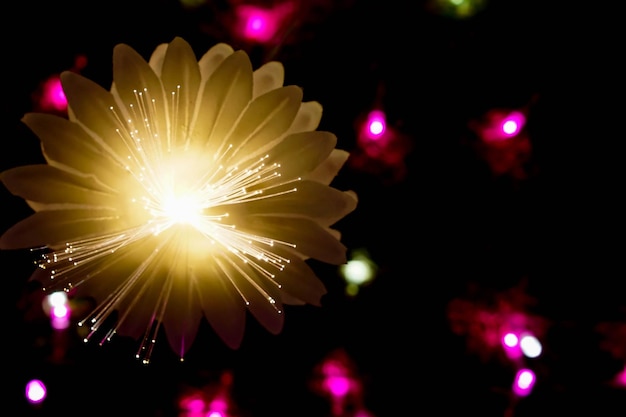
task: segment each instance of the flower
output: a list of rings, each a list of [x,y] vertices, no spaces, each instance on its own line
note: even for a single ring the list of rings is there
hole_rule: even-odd
[[[346,263],[346,248],[340,241],[340,233],[330,227],[357,207],[356,194],[329,186],[349,156],[347,152],[336,148],[336,135],[317,130],[323,110],[319,102],[303,102],[301,88],[284,84],[284,66],[272,60],[254,71],[246,53],[219,42],[198,60],[188,42],[178,37],[157,47],[147,62],[130,46],[120,43],[113,50],[113,83],[110,92],[73,71],[60,74],[68,105],[68,118],[48,114],[28,113],[22,121],[39,137],[46,163],[9,168],[0,175],[7,190],[26,201],[35,212],[11,227],[0,237],[0,250],[46,248],[31,279],[43,282],[45,291],[62,289],[78,296],[92,296],[97,302],[93,312],[78,324],[90,326],[86,340],[97,334],[103,343],[116,333],[141,339],[138,356],[148,361],[161,325],[172,349],[183,357],[195,338],[203,315],[226,345],[237,350],[243,339],[247,309],[266,330],[276,335],[283,329],[283,305],[306,304],[319,305],[327,289],[306,261],[310,258],[336,265]],[[117,318],[111,328],[108,319],[114,311]]]

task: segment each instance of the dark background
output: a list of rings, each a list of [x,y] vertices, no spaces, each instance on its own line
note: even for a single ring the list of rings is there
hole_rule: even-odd
[[[19,122],[23,114],[33,109],[33,96],[44,79],[71,67],[79,54],[89,59],[80,73],[106,87],[110,86],[112,47],[126,42],[147,58],[156,45],[182,35],[199,55],[221,40],[248,51],[256,68],[271,57],[284,63],[287,83],[303,86],[305,100],[318,100],[325,108],[320,129],[337,133],[340,148],[358,152],[356,122],[375,104],[385,109],[390,126],[408,140],[405,174],[391,180],[389,173],[346,166],[337,179],[336,188],[356,190],[360,200],[357,210],[339,223],[347,248],[366,248],[379,268],[377,278],[354,298],[344,295],[344,283],[335,267],[313,264],[329,291],[322,308],[288,307],[284,331],[278,337],[268,334],[250,319],[242,348],[231,352],[204,326],[184,363],[179,363],[162,339],[149,367],[134,360],[136,343],[121,338],[101,347],[66,337],[60,360],[55,358],[55,335],[31,315],[38,302],[26,282],[33,268],[29,253],[1,253],[5,303],[3,416],[118,415],[176,416],[177,399],[184,386],[210,386],[225,369],[234,373],[232,396],[242,416],[330,417],[329,404],[309,387],[315,366],[337,348],[349,354],[364,385],[363,403],[375,417],[433,415],[528,416],[569,414],[591,406],[590,416],[622,416],[626,411],[626,391],[609,384],[626,360],[603,346],[598,323],[624,323],[622,187],[619,145],[623,138],[623,81],[618,76],[619,53],[608,17],[616,12],[607,6],[535,0],[490,1],[472,18],[460,19],[437,12],[424,1],[310,1],[286,40],[275,49],[243,42],[231,33],[227,16],[235,2],[219,1],[188,9],[173,1],[19,2],[4,7],[3,66],[4,88],[1,169],[41,161],[38,140]],[[484,358],[468,347],[468,337],[451,332],[446,311],[452,299],[464,298],[481,307],[472,286],[489,297],[517,287],[523,281],[525,294],[535,301],[524,312],[545,320],[544,355],[533,363],[541,378],[531,396],[512,403],[509,391],[513,370],[505,361]],[[495,174],[476,148],[476,134],[467,126],[494,108],[527,110],[526,133],[533,148],[522,178]],[[24,203],[2,190],[2,231],[29,213]],[[48,400],[37,408],[23,400],[24,383],[35,376],[49,382]],[[625,350],[626,336],[612,346]]]

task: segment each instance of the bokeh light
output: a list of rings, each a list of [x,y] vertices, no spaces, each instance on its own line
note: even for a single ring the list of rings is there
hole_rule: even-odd
[[[519,370],[516,374],[514,381],[513,387],[513,391],[516,395],[521,396],[526,396],[530,394],[535,384],[536,380],[535,374],[532,370],[525,368]]]
[[[377,266],[371,259],[368,252],[364,249],[353,250],[350,258],[347,263],[340,266],[339,269],[340,273],[346,282],[346,293],[352,296],[356,295],[361,287],[374,279],[377,272]]]
[[[520,340],[520,347],[525,356],[529,358],[536,358],[540,356],[542,352],[542,347],[541,343],[534,335],[530,334],[523,334]]]
[[[55,329],[60,330],[68,328],[70,324],[71,311],[67,294],[63,291],[55,291],[44,298],[44,311],[49,315],[51,322],[51,326]]]
[[[386,120],[384,112],[380,110],[372,110],[368,115],[364,125],[364,133],[365,137],[372,140],[376,140],[382,137],[386,130]]]
[[[455,19],[468,19],[474,16],[486,6],[487,0],[429,0],[428,7],[433,13]]]
[[[46,80],[42,85],[42,94],[39,101],[39,104],[42,109],[46,110],[62,112],[67,109],[67,100],[64,93],[59,76],[57,75],[53,75]]]
[[[25,393],[26,398],[29,402],[34,404],[41,403],[46,398],[47,392],[45,385],[42,381],[37,379],[33,379],[27,383]]]
[[[239,36],[246,40],[262,43],[269,42],[276,38],[283,27],[286,19],[289,15],[293,13],[294,7],[289,0],[270,8],[247,4],[238,5],[235,10],[238,32]]]

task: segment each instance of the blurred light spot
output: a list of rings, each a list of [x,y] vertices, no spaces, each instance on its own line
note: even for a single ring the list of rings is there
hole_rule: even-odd
[[[372,266],[365,260],[357,259],[353,259],[346,263],[343,271],[345,275],[346,280],[352,283],[359,285],[364,283],[372,279],[374,272]]]
[[[63,291],[56,291],[47,296],[47,301],[50,307],[54,308],[57,307],[62,306],[60,307],[65,306],[68,301],[68,299],[67,294]]]
[[[525,123],[525,116],[520,112],[511,112],[501,123],[501,130],[504,137],[511,137],[517,135]]]
[[[325,383],[330,394],[336,397],[344,397],[350,390],[350,381],[348,377],[342,376],[330,376],[326,378]]]
[[[615,384],[616,384],[621,387],[626,388],[626,366],[621,372],[616,375],[615,380]]]
[[[248,40],[264,43],[273,40],[281,28],[287,16],[293,12],[293,6],[291,2],[287,1],[271,8],[265,8],[253,5],[238,5],[235,11],[238,23],[237,25],[240,36]]]
[[[351,259],[346,263],[340,266],[340,272],[347,284],[346,290],[350,296],[356,295],[360,287],[361,286],[373,280],[377,271],[377,267],[374,262],[370,259],[369,254],[364,249],[352,251]]]
[[[516,111],[508,113],[503,113],[502,111],[494,110],[487,115],[485,122],[479,132],[484,142],[495,142],[504,141],[518,135],[526,123],[526,117],[522,112]]]
[[[197,395],[193,394],[193,395],[186,396],[181,399],[179,403],[180,408],[186,412],[195,413],[200,413],[204,411],[206,406],[204,399],[203,399]]]
[[[519,341],[518,336],[512,333],[507,333],[503,338],[503,343],[505,347],[510,347],[508,348],[516,347]]]
[[[376,140],[380,138],[385,133],[386,129],[386,118],[384,113],[380,110],[372,110],[368,115],[365,122],[364,131],[364,136],[371,140]]]
[[[70,324],[71,312],[67,295],[64,291],[58,291],[50,294],[45,299],[44,311],[50,316],[51,324],[54,329],[60,330],[68,328]]]
[[[213,413],[217,413],[216,417],[225,415],[226,414],[222,414],[226,412],[228,408],[228,404],[226,400],[220,397],[219,397],[212,400],[209,406],[209,410],[213,412]]]
[[[485,7],[487,0],[429,0],[430,8],[436,13],[453,18],[460,19],[469,18],[473,16]]]
[[[39,380],[35,379],[28,382],[26,386],[25,394],[28,401],[32,403],[40,403],[45,399],[46,395],[46,389],[44,383]]]
[[[41,87],[41,96],[39,100],[39,107],[44,110],[49,111],[57,111],[62,112],[67,109],[67,100],[62,87],[59,75],[53,75],[44,82]]]
[[[514,393],[519,396],[526,396],[530,394],[535,383],[536,378],[534,372],[528,369],[522,369],[517,372],[514,382],[513,387]]]
[[[525,356],[531,358],[535,358],[541,355],[542,350],[542,346],[539,340],[535,336],[528,334],[526,334],[521,337],[520,344],[521,349]]]

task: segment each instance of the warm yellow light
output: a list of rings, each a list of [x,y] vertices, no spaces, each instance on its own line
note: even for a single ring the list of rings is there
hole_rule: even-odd
[[[197,195],[190,193],[186,193],[181,195],[167,195],[162,204],[162,212],[158,213],[165,218],[170,224],[187,224],[198,227],[201,223],[202,219],[202,212],[203,208],[200,200]]]

